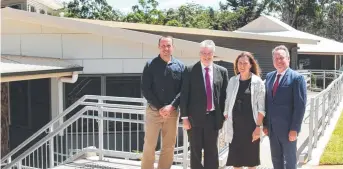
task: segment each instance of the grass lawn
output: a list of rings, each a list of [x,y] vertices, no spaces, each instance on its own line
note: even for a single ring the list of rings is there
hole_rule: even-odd
[[[343,113],[342,113],[336,125],[334,132],[333,132],[328,144],[327,145],[322,156],[320,160],[320,164],[323,165],[342,165],[343,163]]]

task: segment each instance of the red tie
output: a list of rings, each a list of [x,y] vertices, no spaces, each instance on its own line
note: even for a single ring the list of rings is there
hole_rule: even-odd
[[[281,76],[281,74],[278,74],[277,77],[276,81],[273,87],[273,94],[272,92],[274,98],[274,96],[275,96],[277,88],[278,88],[279,84],[279,80]]]
[[[209,73],[209,68],[207,67],[205,68],[206,72],[205,77],[206,87],[207,103],[207,111],[210,111],[212,108],[212,92]]]

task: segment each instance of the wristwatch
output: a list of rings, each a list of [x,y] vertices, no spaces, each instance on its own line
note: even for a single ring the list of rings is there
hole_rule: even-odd
[[[261,127],[261,125],[256,125],[256,127]]]

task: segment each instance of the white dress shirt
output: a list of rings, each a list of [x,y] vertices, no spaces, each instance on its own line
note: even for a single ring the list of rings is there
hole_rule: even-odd
[[[215,110],[214,101],[213,96],[214,98],[213,91],[213,64],[211,64],[207,67],[209,68],[209,72],[208,72],[209,74],[211,87],[212,95],[212,109],[209,111],[211,111]],[[206,66],[201,63],[202,70],[204,82],[205,91],[206,93],[206,69],[205,71]]]

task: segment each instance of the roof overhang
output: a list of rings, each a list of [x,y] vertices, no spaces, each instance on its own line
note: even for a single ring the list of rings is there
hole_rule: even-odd
[[[342,55],[343,57],[343,53],[328,52],[298,52],[298,54],[307,55],[319,55],[324,56],[322,55],[331,56],[336,56],[334,55],[338,56]]]
[[[79,20],[65,18],[39,14],[25,11],[17,10],[9,8],[4,8],[0,10],[2,15],[1,19],[8,19],[25,22],[44,25],[46,26],[83,32],[85,32],[97,35],[102,36],[132,41],[150,45],[155,46],[157,45],[158,39],[162,36],[153,34],[131,30],[115,27],[107,26],[100,24],[92,23]],[[199,51],[200,46],[199,43],[185,40],[181,39],[174,38],[173,40],[178,49],[185,53],[193,53],[189,55],[182,56],[182,58],[187,59],[198,59],[199,55],[194,53],[194,51]],[[233,62],[236,56],[238,56],[242,51],[217,46],[215,53],[215,60],[227,61],[228,62]]]
[[[269,35],[265,35],[256,33],[246,32],[238,32],[224,31],[204,29],[189,28],[169,26],[158,25],[146,24],[137,23],[117,22],[110,21],[94,20],[87,19],[71,18],[66,18],[68,19],[83,22],[95,24],[105,26],[116,28],[120,28],[132,30],[143,31],[151,31],[169,33],[175,33],[191,35],[208,36],[224,37],[231,38],[247,39],[256,40],[272,41],[277,42],[297,43],[310,44],[317,44],[318,40],[308,38],[292,37],[288,37]]]
[[[63,8],[63,5],[59,2],[56,0],[34,0],[54,10],[57,10]]]
[[[276,18],[269,16],[265,15],[261,15],[260,17],[254,20],[243,27],[234,32],[248,32],[253,34],[268,35],[283,37],[287,38],[290,37],[296,37],[301,38],[314,39],[319,42],[315,44],[298,43],[298,54],[324,55],[343,55],[343,43],[335,41],[331,39],[326,38],[305,32],[300,31],[290,26]]]
[[[46,78],[50,78],[67,76],[71,76],[75,72],[83,71],[83,67],[77,65],[71,64],[66,61],[60,59],[48,58],[35,57],[25,56],[20,56],[2,55],[1,58],[0,72],[1,74],[1,82],[7,82],[25,80],[29,80]]]

